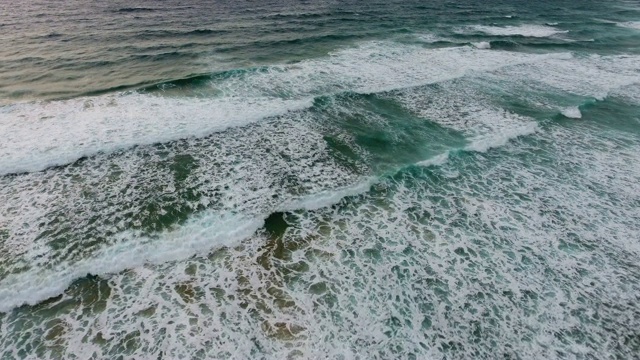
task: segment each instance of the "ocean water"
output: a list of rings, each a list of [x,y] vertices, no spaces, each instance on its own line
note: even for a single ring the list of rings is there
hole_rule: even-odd
[[[150,1],[29,0],[0,3],[0,346],[1,359],[557,359],[631,359],[640,357],[640,6],[637,1],[352,1]]]

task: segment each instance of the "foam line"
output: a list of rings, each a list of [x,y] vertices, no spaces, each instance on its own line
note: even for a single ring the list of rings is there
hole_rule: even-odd
[[[537,123],[531,122],[523,126],[506,129],[498,133],[481,136],[471,140],[469,144],[461,149],[456,149],[461,151],[486,152],[491,149],[500,147],[505,145],[510,141],[519,137],[533,134],[539,130]],[[416,165],[426,167],[443,165],[447,162],[452,152],[456,150],[450,150],[428,159],[416,163]]]
[[[133,93],[47,102],[26,103],[0,107],[0,133],[4,134],[0,146],[0,175],[12,173],[40,171],[48,167],[67,164],[83,157],[101,153],[107,153],[140,145],[164,142],[189,137],[200,137],[232,127],[243,126],[259,120],[310,107],[315,97],[347,91],[369,94],[447,81],[465,76],[471,72],[491,71],[511,65],[542,61],[552,58],[571,58],[571,54],[525,54],[501,51],[485,52],[469,46],[435,49],[384,42],[369,42],[356,47],[338,51],[323,58],[308,60],[295,64],[270,66],[264,70],[213,80],[211,85],[218,94],[216,98],[186,97],[176,98]]]
[[[506,26],[502,27],[498,26],[491,26],[477,25],[469,27],[467,31],[481,32],[489,35],[498,36],[514,36],[535,37],[539,38],[550,37],[557,34],[568,33],[568,31],[555,28],[550,26],[526,24],[527,25],[511,26]]]
[[[157,264],[169,261],[182,260],[198,254],[205,254],[218,247],[231,246],[255,233],[263,224],[264,220],[260,218],[244,218],[240,216],[221,216],[217,214],[206,214],[191,221],[176,231],[163,234],[157,239],[152,239],[133,233],[120,234],[121,237],[129,237],[130,241],[125,241],[104,250],[90,258],[84,259],[73,264],[64,264],[52,269],[33,268],[25,272],[8,276],[0,282],[0,312],[7,312],[23,304],[34,305],[42,301],[60,294],[70,286],[72,282],[89,274],[101,276],[122,271],[126,269],[139,267],[145,264]]]
[[[447,151],[442,154],[433,157],[416,163],[416,165],[425,167],[442,165],[447,162],[451,151]]]
[[[506,145],[511,140],[523,136],[530,135],[538,131],[538,125],[534,121],[523,126],[503,129],[500,132],[484,136],[482,136],[472,140],[464,149],[465,151],[485,152],[490,149],[500,147]]]
[[[373,185],[378,182],[378,179],[374,177],[369,177],[353,185],[338,189],[328,190],[300,198],[287,203],[278,209],[278,211],[292,211],[301,209],[308,210],[315,210],[327,207],[336,204],[346,197],[358,195],[367,192],[371,187]]]
[[[640,21],[629,21],[631,22],[617,23],[616,23],[618,26],[627,28],[632,29],[640,30]]]
[[[138,145],[144,145],[190,137],[201,137],[233,127],[246,125],[262,119],[308,108],[313,104],[312,99],[294,100],[285,100],[274,98],[173,99],[140,94],[120,95],[31,104],[21,104],[4,108],[0,115],[0,133],[4,135],[0,145],[0,175],[14,173],[38,171],[48,167],[66,164],[85,156],[90,156],[100,152],[108,153]]]

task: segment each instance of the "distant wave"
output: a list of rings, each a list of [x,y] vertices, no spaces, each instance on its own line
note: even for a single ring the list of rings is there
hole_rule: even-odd
[[[63,34],[54,32],[52,32],[48,34],[43,36],[45,38],[56,38],[64,36]]]
[[[489,35],[498,36],[512,36],[535,37],[540,38],[568,32],[567,30],[559,30],[559,28],[542,25],[535,25],[503,26],[493,26],[475,25],[467,28],[462,32],[481,32]]]
[[[140,94],[105,95],[93,98],[82,98],[60,101],[19,104],[0,108],[0,132],[9,135],[0,145],[0,174],[38,171],[53,166],[68,164],[82,157],[104,152],[111,152],[139,145],[170,141],[188,137],[200,137],[232,127],[241,126],[266,118],[304,109],[312,106],[314,97],[351,91],[363,94],[376,93],[440,82],[462,77],[471,72],[491,71],[501,67],[543,60],[568,54],[541,55],[479,51],[469,46],[433,49],[389,43],[372,42],[334,53],[330,56],[289,65],[275,65],[252,70],[234,70],[216,75],[206,86],[213,86],[225,95],[220,97],[208,98],[173,98]]]
[[[423,33],[421,34],[415,34],[414,36],[422,42],[431,44],[436,43],[442,42],[447,43],[452,41],[449,39],[444,38],[431,33]]]
[[[200,76],[176,81],[175,85],[198,83],[222,94],[216,97],[168,97],[134,93],[82,98],[61,101],[26,103],[0,107],[0,133],[7,134],[0,146],[0,174],[40,171],[48,167],[68,164],[86,156],[116,151],[135,146],[171,141],[189,137],[201,137],[232,127],[243,126],[263,119],[309,108],[319,96],[333,95],[351,91],[362,94],[380,93],[447,81],[466,76],[517,65],[532,64],[522,76],[534,71],[538,80],[557,88],[581,95],[602,98],[612,89],[637,81],[637,76],[629,72],[637,58],[597,57],[579,60],[566,53],[540,55],[503,51],[478,50],[470,46],[464,46],[433,49],[387,42],[369,42],[333,53],[329,56],[286,65],[274,65],[252,69],[237,69],[207,76]]]
[[[186,34],[197,35],[201,35],[214,34],[227,33],[231,31],[227,30],[222,30],[204,29],[198,29],[184,33]]]

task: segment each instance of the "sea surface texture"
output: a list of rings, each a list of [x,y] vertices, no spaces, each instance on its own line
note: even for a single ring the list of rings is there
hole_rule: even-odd
[[[0,359],[638,359],[640,355],[640,4],[636,1],[407,0],[363,1],[45,0],[0,1]]]

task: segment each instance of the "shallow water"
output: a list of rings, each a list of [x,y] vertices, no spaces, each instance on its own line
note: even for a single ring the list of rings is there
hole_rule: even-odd
[[[640,352],[640,161],[640,8],[635,1],[535,3],[515,1],[469,2],[278,2],[136,2],[93,3],[67,0],[59,4],[31,1],[1,6],[0,82],[0,358],[448,358],[632,358]]]

